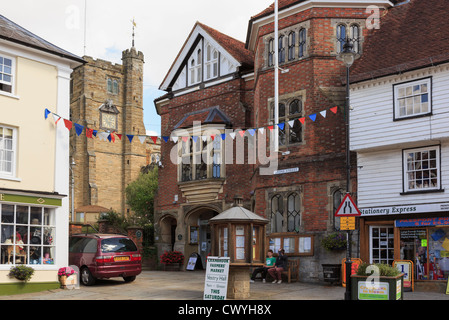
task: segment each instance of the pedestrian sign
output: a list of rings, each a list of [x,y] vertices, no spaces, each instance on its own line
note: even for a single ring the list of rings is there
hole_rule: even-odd
[[[355,203],[349,193],[347,193],[339,207],[335,213],[336,218],[337,217],[352,217],[359,216],[362,214],[361,213],[355,204]]]

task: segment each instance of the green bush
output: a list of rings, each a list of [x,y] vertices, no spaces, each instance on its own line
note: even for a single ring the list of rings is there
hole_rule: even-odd
[[[357,275],[362,276],[368,276],[372,275],[374,271],[372,270],[371,270],[367,272],[367,268],[370,266],[374,266],[378,268],[379,272],[379,276],[393,277],[397,276],[401,273],[398,269],[387,264],[383,264],[377,263],[379,264],[374,264],[362,263],[359,267],[357,271]]]

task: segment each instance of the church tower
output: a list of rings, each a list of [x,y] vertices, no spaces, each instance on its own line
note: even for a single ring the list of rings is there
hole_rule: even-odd
[[[74,221],[83,223],[95,222],[99,213],[112,209],[117,212],[125,215],[131,213],[126,204],[125,189],[128,184],[137,178],[142,167],[146,165],[146,132],[143,120],[143,76],[144,54],[133,47],[122,52],[122,64],[116,64],[103,60],[86,56],[82,57],[87,63],[75,69],[72,74],[71,99],[71,121],[93,130],[96,135],[91,136],[85,131],[78,136],[72,128],[71,135],[70,155],[75,164],[72,168],[74,180]],[[99,133],[109,133],[107,140]]]

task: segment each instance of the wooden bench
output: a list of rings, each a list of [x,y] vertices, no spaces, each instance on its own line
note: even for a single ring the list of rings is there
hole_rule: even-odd
[[[292,280],[297,281],[299,281],[299,259],[288,259],[287,264],[288,268],[281,273],[281,277],[282,275],[286,276],[288,283],[292,283]],[[269,277],[271,280],[271,277],[267,272],[267,282]],[[256,278],[257,279],[261,279],[260,273]]]

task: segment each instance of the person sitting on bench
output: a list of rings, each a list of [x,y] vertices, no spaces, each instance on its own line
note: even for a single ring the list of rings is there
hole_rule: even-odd
[[[250,282],[254,282],[255,278],[258,273],[261,273],[263,283],[265,283],[268,269],[273,267],[277,258],[273,257],[273,252],[270,248],[267,253],[267,256],[265,265],[262,267],[256,268],[253,272]]]

